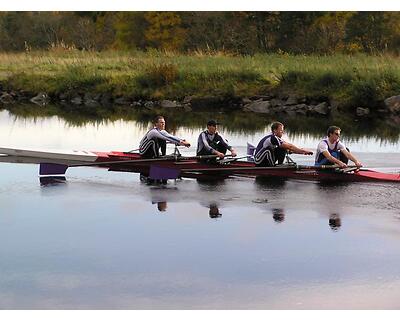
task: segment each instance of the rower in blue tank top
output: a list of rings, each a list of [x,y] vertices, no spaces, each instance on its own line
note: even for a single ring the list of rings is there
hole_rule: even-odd
[[[308,155],[312,155],[313,152],[296,146],[290,143],[283,140],[282,138],[284,131],[284,125],[279,122],[274,122],[271,127],[271,133],[262,138],[258,144],[254,155],[254,159],[256,166],[264,166],[271,167],[276,165],[274,164],[282,164],[288,151],[298,154]]]
[[[346,168],[348,163],[349,158],[358,167],[362,167],[361,163],[349,150],[340,140],[341,129],[336,126],[330,126],[327,131],[327,136],[319,142],[317,149],[315,160],[315,166],[324,165],[331,165],[335,164],[342,168]]]

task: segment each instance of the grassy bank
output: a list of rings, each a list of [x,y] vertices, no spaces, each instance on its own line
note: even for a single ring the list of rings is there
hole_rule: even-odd
[[[43,91],[54,95],[72,91],[98,93],[108,92],[112,94],[147,99],[182,99],[187,96],[243,97],[268,93],[272,91],[292,93],[315,98],[326,97],[334,100],[344,107],[376,107],[383,99],[400,93],[400,59],[390,56],[371,56],[363,55],[349,56],[339,55],[322,57],[316,56],[262,55],[240,57],[220,54],[212,55],[200,54],[188,55],[166,54],[158,52],[141,53],[115,52],[94,53],[90,52],[69,51],[65,52],[34,52],[14,54],[0,54],[0,82],[6,89],[23,90],[35,93]]]

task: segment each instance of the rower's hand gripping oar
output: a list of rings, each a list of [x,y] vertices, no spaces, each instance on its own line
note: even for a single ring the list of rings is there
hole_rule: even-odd
[[[75,164],[70,165],[57,163],[40,163],[39,170],[39,175],[64,175],[66,171],[69,167],[78,167],[97,166],[101,167],[102,166],[121,165],[128,164],[155,162],[166,161],[173,161],[203,159],[207,159],[216,158],[216,155],[204,155],[202,156],[168,156],[156,158],[146,159],[127,160],[111,161],[96,162]]]

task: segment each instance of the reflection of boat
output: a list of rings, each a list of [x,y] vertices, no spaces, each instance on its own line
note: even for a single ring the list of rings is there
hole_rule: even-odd
[[[51,171],[41,170],[41,174],[64,174],[68,167],[77,166],[99,166],[106,167],[113,171],[123,171],[140,173],[152,176],[152,172],[157,172],[160,179],[183,177],[193,178],[231,176],[266,177],[272,177],[291,178],[305,180],[336,181],[364,182],[375,181],[400,182],[400,174],[380,172],[368,169],[349,168],[349,170],[339,170],[330,166],[320,167],[300,165],[293,163],[272,167],[256,167],[254,163],[235,159],[222,164],[200,161],[199,157],[185,157],[178,154],[155,159],[142,159],[138,153],[110,152],[70,152],[66,153],[29,150],[21,150],[0,148],[0,153],[6,153],[12,155],[17,159],[23,156],[27,159],[31,159],[33,163],[43,163],[50,164],[48,168]],[[1,161],[7,161],[6,157],[2,157]],[[78,163],[80,159],[85,159]]]
[[[62,176],[55,177],[51,176],[42,176],[44,177],[40,177],[39,179],[41,186],[53,185],[65,183],[66,182],[66,178]]]

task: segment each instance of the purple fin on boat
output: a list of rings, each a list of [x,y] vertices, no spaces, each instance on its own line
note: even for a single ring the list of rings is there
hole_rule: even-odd
[[[40,163],[39,171],[39,175],[50,175],[65,174],[66,170],[67,170],[68,166],[63,164],[47,163]]]
[[[180,170],[178,169],[164,167],[152,165],[151,167],[150,165],[149,178],[152,179],[158,180],[165,179],[175,179],[179,177],[180,175]]]

